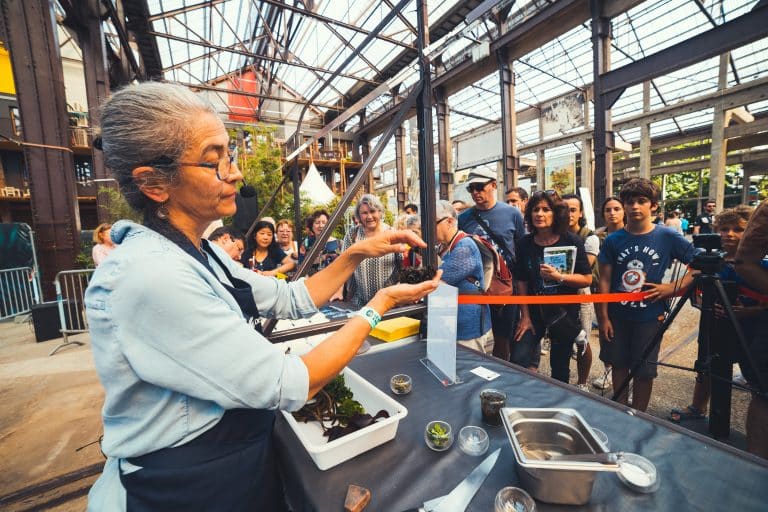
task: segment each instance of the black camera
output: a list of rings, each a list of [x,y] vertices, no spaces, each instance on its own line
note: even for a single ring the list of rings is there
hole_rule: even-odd
[[[698,249],[703,249],[708,252],[720,251],[722,247],[720,235],[715,233],[710,233],[706,234],[697,234],[693,235],[693,246]]]
[[[723,267],[725,262],[724,257],[726,253],[722,250],[720,234],[712,233],[710,234],[701,234],[693,235],[693,244],[695,249],[693,259],[690,265],[693,268],[707,274],[714,274],[720,271]]]

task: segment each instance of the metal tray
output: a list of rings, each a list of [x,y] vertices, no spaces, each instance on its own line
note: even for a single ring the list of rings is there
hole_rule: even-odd
[[[557,455],[607,453],[593,433],[591,428],[576,410],[561,408],[531,409],[502,408],[501,413],[502,420],[516,459],[518,472],[523,486],[534,498],[548,503],[581,505],[589,501],[597,471],[618,471],[620,465],[613,463],[556,460]]]

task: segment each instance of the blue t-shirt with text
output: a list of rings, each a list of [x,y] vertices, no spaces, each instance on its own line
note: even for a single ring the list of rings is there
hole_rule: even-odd
[[[693,256],[693,245],[677,232],[661,225],[655,225],[651,231],[642,235],[634,235],[623,229],[618,230],[606,237],[598,257],[598,262],[612,266],[611,279],[611,291],[620,293],[640,291],[646,283],[661,283],[665,272],[674,258],[688,265]],[[641,301],[609,303],[609,316],[630,321],[643,322],[655,320],[664,313],[665,305],[664,301],[651,302]]]

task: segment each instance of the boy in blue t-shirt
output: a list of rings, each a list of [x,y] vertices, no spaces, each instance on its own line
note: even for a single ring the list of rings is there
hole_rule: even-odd
[[[687,273],[679,282],[661,283],[664,274],[674,258],[686,264],[693,258],[693,245],[675,230],[653,223],[653,212],[658,206],[660,191],[656,184],[645,178],[632,178],[625,183],[619,195],[626,213],[626,226],[607,236],[598,257],[600,278],[599,287],[601,293],[646,291],[647,295],[643,301],[598,304],[600,334],[613,343],[614,365],[611,373],[616,390],[628,379],[630,370],[639,360],[661,325],[665,314],[665,300],[681,288],[689,285],[693,278]],[[633,377],[633,408],[643,411],[647,409],[657,371],[659,343]],[[626,390],[618,399],[620,403],[627,404],[628,394]]]

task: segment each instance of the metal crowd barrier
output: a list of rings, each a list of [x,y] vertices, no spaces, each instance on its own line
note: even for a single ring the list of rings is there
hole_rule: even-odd
[[[71,344],[81,345],[85,342],[69,339],[70,336],[87,332],[88,328],[84,303],[84,294],[94,270],[90,269],[76,270],[62,271],[57,274],[54,282],[57,299],[61,333],[64,341],[52,350],[49,356],[54,354],[60,349]]]
[[[38,280],[38,276],[33,267],[19,267],[15,268],[0,270],[0,320],[6,319],[31,312],[31,306],[40,302],[40,289]]]

